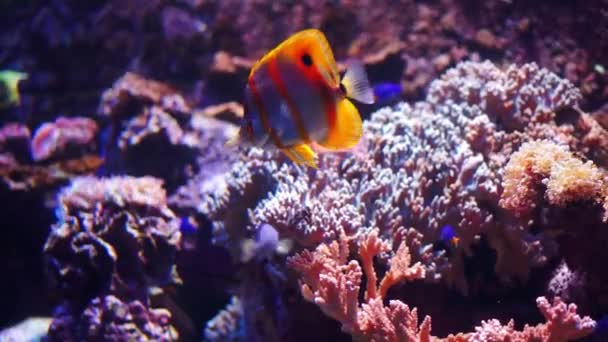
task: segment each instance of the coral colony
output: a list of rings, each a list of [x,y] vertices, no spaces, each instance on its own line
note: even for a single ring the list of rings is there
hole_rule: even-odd
[[[605,1],[521,3],[517,1],[339,1],[153,1],[71,2],[59,0],[44,4],[0,1],[7,27],[0,34],[0,192],[3,227],[0,270],[6,276],[0,302],[0,341],[454,341],[527,342],[608,341],[608,103],[608,5]],[[279,151],[241,145],[226,147],[244,118],[243,90],[253,63],[293,32],[314,27],[325,33],[343,74],[351,56],[364,63],[377,103],[357,105],[363,121],[362,137],[353,149],[316,154],[316,169],[296,164]]]

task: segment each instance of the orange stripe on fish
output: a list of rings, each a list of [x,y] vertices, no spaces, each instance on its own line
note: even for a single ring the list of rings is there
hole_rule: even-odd
[[[270,124],[268,119],[268,115],[260,97],[260,95],[255,84],[255,81],[250,76],[248,83],[255,102],[255,104],[258,109],[258,113],[261,121],[270,138],[273,142],[278,148],[284,148],[284,147],[280,139]]]
[[[300,112],[288,93],[287,88],[282,79],[278,67],[276,58],[274,58],[269,61],[268,66],[268,71],[271,78],[280,95],[286,103],[297,130],[300,137],[303,141],[308,143],[310,139]]]

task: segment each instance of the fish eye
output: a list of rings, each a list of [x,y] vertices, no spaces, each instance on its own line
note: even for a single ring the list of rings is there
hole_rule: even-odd
[[[307,66],[311,66],[313,62],[311,56],[307,53],[306,53],[302,55],[301,58],[302,63]]]

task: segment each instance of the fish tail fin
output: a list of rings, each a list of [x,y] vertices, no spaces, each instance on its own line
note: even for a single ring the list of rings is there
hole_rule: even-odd
[[[290,159],[294,162],[298,164],[303,164],[316,169],[317,167],[316,163],[314,159],[316,155],[314,151],[308,145],[303,143],[303,144],[296,145],[289,147],[287,147],[280,150]]]
[[[325,140],[318,143],[322,146],[331,150],[347,149],[356,145],[362,135],[362,121],[358,111],[351,101],[345,98],[341,98],[336,105],[336,119],[334,124],[329,129],[328,135]]]
[[[342,84],[346,92],[346,96],[364,104],[371,104],[375,102],[375,98],[373,90],[370,85],[364,66],[359,60],[351,60],[348,64],[347,70],[342,80]]]

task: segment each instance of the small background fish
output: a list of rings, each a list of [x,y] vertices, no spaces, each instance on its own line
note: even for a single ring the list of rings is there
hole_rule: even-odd
[[[448,253],[457,248],[458,248],[460,239],[457,235],[455,229],[450,225],[444,225],[441,229],[439,238],[434,244],[434,250],[446,250]]]

